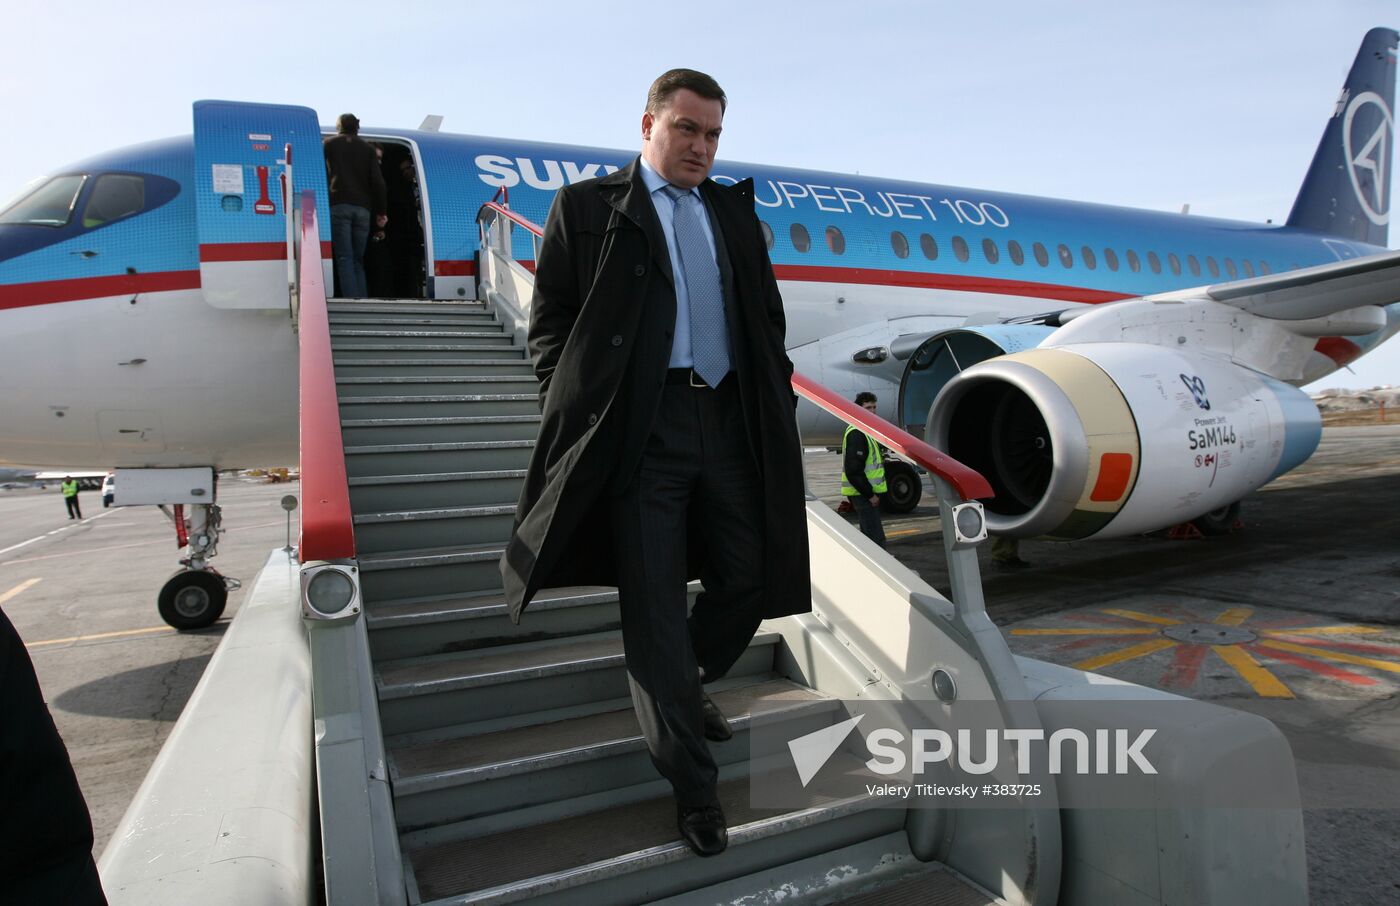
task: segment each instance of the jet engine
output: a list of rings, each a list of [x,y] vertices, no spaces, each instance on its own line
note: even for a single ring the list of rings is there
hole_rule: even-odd
[[[959,361],[960,368],[943,382],[927,414],[926,436],[930,443],[987,476],[997,496],[984,502],[990,531],[1013,537],[1047,537],[1057,539],[1110,538],[1160,529],[1225,507],[1310,457],[1321,434],[1320,416],[1313,402],[1298,389],[1220,358],[1137,343],[1087,343],[982,357],[975,365]],[[947,335],[925,340],[930,349],[940,342],[949,352],[957,348]],[[902,400],[912,391],[902,386]]]

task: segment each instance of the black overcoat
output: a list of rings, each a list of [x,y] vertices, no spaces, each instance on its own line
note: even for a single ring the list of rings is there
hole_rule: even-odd
[[[672,273],[665,238],[636,160],[620,171],[559,190],[549,214],[538,255],[529,340],[542,395],[542,422],[501,569],[508,604],[515,622],[538,590],[548,587],[616,584],[616,558],[630,554],[613,549],[607,505],[632,479],[661,398],[676,313]],[[752,180],[726,187],[707,179],[699,188],[715,228],[731,338],[748,436],[765,494],[753,503],[753,518],[763,522],[766,618],[809,612],[811,604],[803,471],[790,380],[793,366],[785,352],[785,314],[754,207]],[[704,552],[694,531],[687,564],[691,578],[698,578]]]

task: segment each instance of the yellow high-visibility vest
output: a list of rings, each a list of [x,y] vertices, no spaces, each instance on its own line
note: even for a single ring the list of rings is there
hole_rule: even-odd
[[[64,498],[77,496],[78,492],[78,485],[76,481],[71,481],[60,484]]]
[[[864,471],[867,479],[876,495],[884,494],[888,491],[883,460],[878,442],[871,436],[867,434],[868,451]],[[844,434],[842,447],[843,467],[841,478],[843,495],[849,497],[860,496],[860,492],[850,483],[844,470],[844,460],[849,434],[858,429],[854,426],[848,426]]]

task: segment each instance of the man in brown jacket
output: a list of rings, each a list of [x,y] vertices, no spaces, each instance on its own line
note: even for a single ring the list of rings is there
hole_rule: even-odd
[[[709,179],[727,99],[712,77],[690,70],[671,70],[652,84],[642,122],[642,157],[612,175],[562,188],[549,214],[538,258],[529,341],[543,395],[541,428],[502,568],[509,605],[516,620],[539,588],[575,584],[618,585],[631,696],[654,764],[674,787],[681,835],[700,855],[715,855],[727,846],[726,823],[717,798],[717,767],[705,741],[729,738],[729,724],[700,687],[723,676],[749,644],[761,620],[811,610],[803,477],[782,305],[754,207],[752,180],[725,187]],[[687,580],[699,576],[705,588],[687,619]]]
[[[346,298],[365,298],[368,294],[364,265],[364,256],[370,232],[371,218],[381,229],[387,222],[385,185],[375,150],[359,136],[359,120],[353,114],[345,113],[337,119],[337,135],[325,139],[324,146],[328,181],[333,251],[339,295]]]

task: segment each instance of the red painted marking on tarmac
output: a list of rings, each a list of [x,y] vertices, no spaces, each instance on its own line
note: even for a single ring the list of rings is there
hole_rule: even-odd
[[[1280,661],[1341,681],[1360,686],[1377,686],[1377,679],[1363,675],[1313,659],[1274,649],[1251,645],[1246,647],[1258,657]]]
[[[1400,658],[1400,646],[1384,645],[1355,642],[1342,642],[1326,637],[1302,635],[1292,636],[1277,635],[1270,637],[1276,640],[1289,642],[1317,648],[1325,648],[1364,654],[1371,654],[1382,655],[1392,658]]]
[[[1172,664],[1163,674],[1159,682],[1160,687],[1189,688],[1196,683],[1200,669],[1208,649],[1206,645],[1181,645],[1176,648]]]

